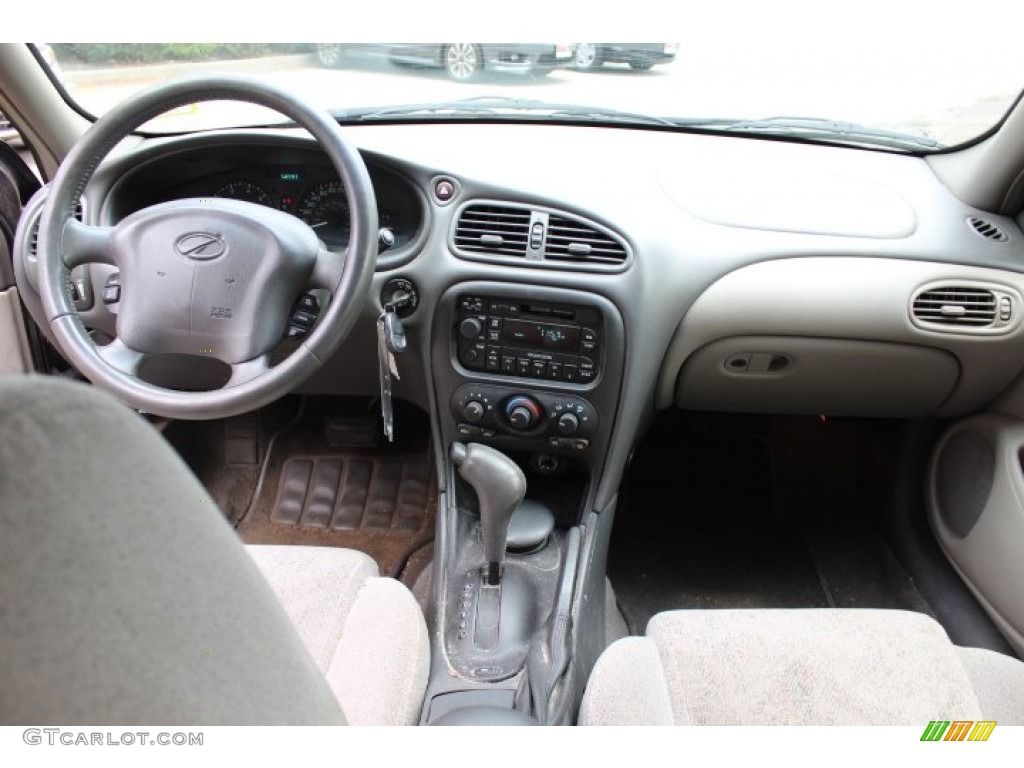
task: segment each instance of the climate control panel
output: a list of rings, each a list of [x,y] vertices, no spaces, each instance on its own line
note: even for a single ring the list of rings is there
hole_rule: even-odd
[[[598,419],[595,408],[586,400],[575,395],[541,392],[525,392],[514,388],[477,384],[468,384],[458,388],[452,396],[451,409],[457,424],[457,431],[464,438],[514,436],[542,441],[548,450],[585,451],[590,447],[591,440],[597,431]]]

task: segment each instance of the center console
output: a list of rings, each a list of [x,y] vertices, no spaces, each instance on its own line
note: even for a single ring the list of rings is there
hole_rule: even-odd
[[[434,585],[433,668],[422,722],[434,722],[463,706],[509,708],[546,723],[566,717],[555,700],[572,700],[562,681],[571,663],[571,634],[574,592],[582,535],[579,523],[593,505],[594,479],[601,474],[615,422],[625,355],[625,332],[617,307],[602,296],[578,290],[480,281],[453,285],[440,297],[432,323],[430,351],[439,444],[445,467],[435,556]],[[537,529],[537,520],[549,520],[541,541],[532,536],[526,549],[513,545],[511,532],[500,567],[493,542],[497,505],[500,477],[516,475],[519,467],[525,475],[525,498],[511,514],[511,530]],[[483,457],[492,448],[510,459],[512,473],[491,469],[484,478],[467,470],[466,457]]]

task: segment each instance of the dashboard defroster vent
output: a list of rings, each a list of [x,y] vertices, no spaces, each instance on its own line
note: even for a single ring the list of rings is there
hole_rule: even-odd
[[[1009,240],[1008,235],[998,226],[992,222],[979,217],[969,217],[967,221],[970,227],[979,235],[991,241],[1003,243]]]
[[[452,237],[452,249],[462,257],[476,260],[508,262],[512,258],[523,266],[590,271],[620,271],[628,265],[630,252],[623,238],[603,226],[574,215],[544,207],[497,201],[478,201],[467,204],[460,212]]]
[[[531,215],[530,210],[504,206],[476,204],[466,207],[460,215],[454,238],[455,245],[461,250],[474,253],[522,257],[526,257]]]

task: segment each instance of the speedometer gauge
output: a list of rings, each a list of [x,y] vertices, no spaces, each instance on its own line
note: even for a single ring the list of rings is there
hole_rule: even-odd
[[[273,202],[269,193],[258,185],[248,181],[237,180],[229,183],[214,192],[216,197],[228,198],[255,203],[273,208]]]
[[[297,212],[298,216],[312,228],[326,245],[336,247],[347,245],[350,233],[350,214],[344,188],[339,181],[326,181],[318,184],[309,191],[302,200]]]

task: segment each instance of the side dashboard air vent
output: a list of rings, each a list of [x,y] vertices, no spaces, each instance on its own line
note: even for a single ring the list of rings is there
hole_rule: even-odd
[[[927,329],[959,333],[1005,333],[1019,323],[1020,298],[1016,293],[998,286],[987,286],[956,284],[928,286],[916,294],[911,302],[911,316],[916,325]]]
[[[475,204],[465,208],[460,215],[456,229],[454,240],[456,247],[464,252],[520,257],[526,257],[528,246],[531,214],[530,210],[496,205]]]
[[[1007,242],[1009,238],[1005,231],[991,221],[978,217],[969,217],[967,221],[970,227],[979,235],[991,241],[1002,243]]]
[[[32,227],[29,236],[29,247],[28,254],[31,259],[36,259],[38,252],[38,248],[39,230],[42,212],[41,212],[32,223]],[[74,216],[79,222],[83,221],[83,208],[80,199],[76,205]]]
[[[490,201],[480,201],[467,204],[459,214],[452,237],[453,250],[459,255],[469,259],[508,262],[515,259],[525,266],[594,271],[619,271],[628,264],[630,253],[624,239],[601,225],[567,213],[540,207]]]

